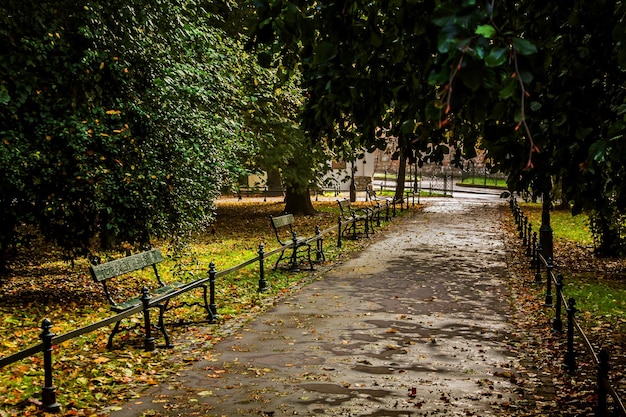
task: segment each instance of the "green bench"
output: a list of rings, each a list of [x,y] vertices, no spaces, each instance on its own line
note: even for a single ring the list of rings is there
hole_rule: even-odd
[[[372,215],[372,211],[367,209],[355,209],[352,207],[349,199],[337,199],[340,211],[340,218],[342,225],[340,232],[342,236],[350,237],[356,239],[359,234],[363,234],[368,238],[371,231],[372,234],[374,229],[370,230]]]
[[[90,273],[94,281],[101,284],[112,311],[119,314],[142,304],[142,296],[132,298],[124,300],[115,300],[108,285],[115,279],[151,266],[154,282],[150,283],[145,282],[144,286],[148,288],[152,296],[159,296],[172,293],[180,288],[185,284],[177,282],[166,284],[162,281],[157,265],[163,261],[163,257],[159,249],[154,249],[100,264],[100,257],[91,257]],[[162,332],[167,348],[172,346],[164,324],[164,312],[170,309],[168,300],[154,306],[159,309],[159,316],[157,328]],[[107,348],[112,348],[114,335],[121,331],[120,326],[121,320],[116,322],[108,340]],[[203,307],[207,313],[207,317],[212,317],[207,298],[207,285],[201,285],[204,293]]]
[[[291,214],[276,216],[270,216],[270,222],[276,236],[276,239],[283,249],[273,269],[277,269],[281,261],[284,257],[286,249],[290,246],[293,246],[289,258],[289,268],[293,271],[298,270],[300,263],[308,263],[310,271],[314,269],[311,257],[311,246],[307,238],[298,237],[293,227],[295,217]]]

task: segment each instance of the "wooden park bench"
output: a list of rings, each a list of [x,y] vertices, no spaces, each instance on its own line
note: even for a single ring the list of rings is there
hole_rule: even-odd
[[[352,208],[351,203],[349,199],[339,199],[337,201],[339,206],[341,223],[346,225],[341,227],[340,234],[346,236],[349,234],[353,239],[357,238],[359,234],[365,234],[366,237],[369,237],[370,231],[370,227],[372,216],[372,211],[367,209],[356,209]]]
[[[164,260],[159,249],[153,249],[144,252],[100,264],[99,257],[92,257],[89,269],[93,279],[102,285],[106,297],[110,305],[111,311],[119,313],[129,310],[142,304],[142,295],[122,301],[114,299],[108,286],[115,279],[151,266],[153,272],[151,275],[155,281],[150,283],[144,282],[144,286],[149,289],[151,296],[159,296],[172,293],[186,284],[176,282],[169,284],[165,284],[160,277],[157,265]],[[159,308],[159,315],[157,329],[162,332],[167,348],[172,346],[164,324],[164,313],[171,308],[168,300],[154,306]],[[209,308],[206,285],[200,285],[203,289],[204,300],[202,306],[205,310],[210,321],[213,316]],[[121,320],[116,322],[108,340],[107,349],[112,348],[113,338],[120,330]]]
[[[392,207],[395,215],[395,200],[390,197],[386,197],[378,196],[375,191],[372,187],[368,187],[366,190],[367,201],[368,199],[375,209],[375,213],[377,214],[377,219],[378,225],[380,222],[380,212],[384,209],[382,204],[384,201],[385,219],[388,222],[390,218],[390,207]]]
[[[287,248],[292,247],[291,253],[289,259],[289,269],[295,271],[299,269],[299,264],[303,262],[309,264],[311,270],[313,270],[313,263],[311,257],[311,246],[307,238],[298,237],[293,227],[294,221],[294,217],[291,213],[279,216],[270,216],[270,222],[276,236],[278,242],[283,249],[273,269],[277,269],[281,261],[284,257]]]

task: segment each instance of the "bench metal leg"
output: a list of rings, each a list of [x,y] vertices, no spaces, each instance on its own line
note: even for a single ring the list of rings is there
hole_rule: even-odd
[[[167,301],[166,303],[159,305],[159,316],[157,329],[161,331],[165,340],[165,347],[168,348],[173,348],[173,346],[170,342],[169,336],[166,330],[166,328],[164,322],[164,314],[166,310],[167,306]]]
[[[114,327],[112,331],[109,336],[107,345],[106,346],[107,349],[112,349],[113,345],[113,339],[116,333],[117,334],[119,331],[121,321],[117,321],[119,322],[116,322]]]
[[[214,323],[216,318],[212,311],[211,311],[208,300],[208,286],[206,285],[202,285],[203,291],[203,300],[204,302],[203,306],[207,314],[207,321],[210,323]]]
[[[297,256],[298,246],[294,244],[293,250],[290,259],[290,271],[294,272],[298,272],[299,268]]]
[[[274,269],[275,271],[278,267],[280,262],[283,258],[284,256],[284,251],[285,253],[284,249],[283,252],[282,250],[278,259],[275,264]]]
[[[311,258],[311,245],[308,245],[307,243],[307,258],[310,266],[310,270],[314,270],[313,263],[313,262]]]
[[[322,262],[326,260],[325,255],[323,251],[323,240],[319,238],[316,242],[316,261],[318,262]]]

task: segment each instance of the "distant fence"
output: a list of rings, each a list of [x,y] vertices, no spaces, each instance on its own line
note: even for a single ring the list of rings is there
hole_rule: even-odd
[[[218,316],[215,294],[215,283],[218,278],[237,272],[248,266],[258,263],[259,271],[258,291],[262,292],[268,289],[268,284],[266,280],[264,263],[265,259],[293,247],[294,243],[266,252],[263,244],[259,244],[258,255],[240,264],[225,270],[217,271],[213,262],[210,263],[207,276],[188,283],[171,293],[153,297],[144,289],[141,296],[142,304],[113,316],[77,329],[61,335],[52,334],[52,323],[47,319],[43,320],[39,337],[41,342],[31,347],[8,356],[0,358],[0,368],[4,367],[43,352],[44,372],[44,385],[42,389],[42,407],[44,411],[52,413],[60,412],[60,405],[56,399],[56,390],[53,384],[53,372],[52,347],[57,346],[64,342],[92,332],[103,327],[110,325],[141,312],[144,317],[144,350],[149,351],[156,349],[151,329],[150,309],[190,291],[208,284],[210,297],[209,308],[214,318]],[[339,217],[338,224],[329,228],[322,230],[316,227],[314,236],[306,239],[306,243],[315,243],[317,261],[323,256],[324,236],[328,235],[337,231],[337,246],[342,247],[341,229],[355,220],[343,220]],[[392,212],[387,204],[386,220],[396,215],[394,203]]]
[[[498,185],[498,183],[506,180],[507,176],[500,172],[494,173],[485,167],[481,167],[469,166],[470,167],[463,168],[460,173],[462,183],[470,185],[487,186],[491,186]]]
[[[600,417],[617,416],[626,417],[626,409],[620,397],[611,384],[609,378],[609,354],[604,348],[597,353],[576,318],[577,309],[575,300],[572,296],[567,301],[563,291],[563,275],[555,272],[556,267],[554,261],[551,257],[545,258],[542,253],[541,243],[537,241],[537,232],[532,230],[532,226],[513,196],[510,200],[510,206],[525,253],[531,260],[531,269],[535,271],[534,278],[534,283],[538,285],[545,285],[546,293],[544,303],[545,307],[554,307],[555,316],[552,322],[552,330],[557,334],[563,332],[563,323],[562,316],[564,312],[567,318],[566,335],[567,341],[563,359],[563,368],[571,372],[577,370],[576,353],[574,347],[574,337],[576,332],[596,365],[597,375],[597,384],[596,388],[598,397],[595,416]],[[545,284],[542,275],[545,268]]]

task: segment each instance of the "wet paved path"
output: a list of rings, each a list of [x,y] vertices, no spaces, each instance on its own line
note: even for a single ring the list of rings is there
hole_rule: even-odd
[[[511,377],[511,366],[516,359],[509,354],[508,337],[512,330],[507,323],[506,266],[498,220],[506,208],[496,199],[474,197],[466,199],[429,199],[425,211],[394,222],[384,233],[379,233],[365,250],[287,298],[214,347],[214,361],[199,361],[170,383],[147,390],[143,398],[115,412],[111,416],[327,416],[491,416],[507,415],[508,402],[517,397]]]

